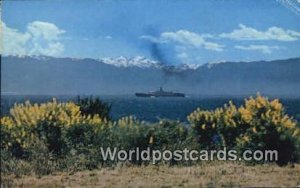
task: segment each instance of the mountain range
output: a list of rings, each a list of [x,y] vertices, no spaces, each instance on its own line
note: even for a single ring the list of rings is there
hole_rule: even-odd
[[[133,94],[136,92],[145,92],[156,89],[162,85],[166,90],[171,90],[191,94],[214,95],[245,95],[259,93],[273,95],[287,95],[296,96],[300,94],[300,58],[295,58],[280,60],[269,61],[237,62],[208,63],[203,65],[193,64],[169,65],[139,56],[131,58],[122,57],[114,58],[93,59],[89,58],[62,58],[42,56],[5,56],[1,58],[1,94],[44,94],[48,95],[67,94]]]

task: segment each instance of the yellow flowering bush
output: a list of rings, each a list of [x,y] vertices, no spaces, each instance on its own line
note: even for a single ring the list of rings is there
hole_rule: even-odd
[[[81,114],[80,107],[72,102],[58,103],[55,98],[51,102],[39,104],[32,104],[28,101],[25,102],[25,104],[15,104],[13,108],[9,111],[14,124],[18,126],[22,125],[31,126],[35,126],[42,121],[53,122],[67,126],[72,126],[70,125],[85,123],[92,124],[96,124],[101,123],[101,119],[97,116],[91,117],[90,115],[84,116]]]
[[[245,105],[239,108],[240,120],[239,124],[246,128],[237,139],[237,147],[242,150],[249,149],[270,150],[270,149],[278,151],[278,163],[285,163],[288,161],[294,161],[297,156],[296,152],[299,145],[300,128],[297,126],[297,122],[291,117],[286,114],[283,106],[278,99],[268,100],[268,98],[259,95],[255,98],[250,98],[245,100]]]
[[[217,146],[229,147],[233,145],[234,140],[231,140],[236,137],[238,124],[237,121],[238,114],[238,110],[234,104],[230,100],[229,104],[225,104],[223,108],[218,108],[212,111],[207,111],[199,109],[193,112],[187,117],[192,126],[197,133],[199,142],[208,147],[209,148]]]
[[[15,104],[10,110],[10,116],[5,116],[1,118],[1,128],[10,138],[2,141],[2,147],[7,148],[13,145],[13,144],[17,144],[21,146],[21,148],[27,148],[32,141],[37,137],[44,139],[52,140],[53,143],[56,142],[58,143],[54,145],[62,144],[58,142],[63,130],[73,125],[80,124],[98,125],[104,122],[96,115],[92,117],[89,115],[82,115],[80,111],[80,107],[72,102],[64,102],[66,103],[57,102],[55,98],[50,102],[39,104],[31,104],[28,100],[23,104]]]
[[[288,130],[293,131],[296,137],[297,128],[296,130],[296,121],[285,113],[283,106],[277,98],[271,101],[264,97],[258,95],[256,99],[252,98],[245,100],[245,106],[239,107],[239,112],[241,115],[241,123],[247,125],[251,128],[254,133],[258,131],[266,129],[266,127],[270,126],[274,126],[278,132],[282,132]]]
[[[237,107],[230,101],[229,104],[225,104],[223,108],[220,110],[215,112],[216,120],[217,118],[218,129],[218,133],[220,137],[222,142],[221,142],[223,147],[233,147],[235,144],[235,138],[238,137],[243,128],[239,123],[239,112]]]
[[[213,111],[206,111],[198,109],[191,113],[188,117],[188,121],[191,123],[199,138],[199,142],[207,146],[214,146],[219,143],[224,147],[237,147],[242,150],[247,149],[258,149],[262,150],[271,149],[276,149],[279,153],[279,160],[286,161],[294,160],[296,148],[299,144],[300,128],[297,126],[297,122],[286,114],[283,106],[278,99],[271,100],[258,94],[256,98],[250,97],[249,99],[245,99],[245,104],[238,108],[231,102],[222,108],[219,108]]]
[[[198,142],[202,144],[204,146],[209,148],[214,145],[214,139],[215,137],[218,133],[217,127],[218,123],[217,114],[219,115],[223,113],[223,109],[218,109],[214,111],[210,111],[202,110],[199,108],[193,112],[187,117],[188,121],[192,124],[192,127],[196,132]]]

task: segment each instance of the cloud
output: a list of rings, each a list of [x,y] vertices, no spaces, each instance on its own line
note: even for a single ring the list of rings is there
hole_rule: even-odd
[[[1,22],[1,32],[3,48],[3,54],[6,55],[24,55],[26,54],[26,50],[25,46],[28,41],[29,41],[31,37],[29,33],[20,33],[18,30],[7,27],[5,23],[3,22]]]
[[[141,39],[145,39],[156,43],[168,43],[173,42],[182,45],[190,47],[199,48],[203,48],[208,50],[217,51],[223,51],[224,46],[217,43],[207,41],[206,38],[208,38],[212,36],[210,35],[202,35],[192,32],[185,30],[179,30],[176,32],[167,32],[161,33],[159,37],[157,38],[152,36],[146,35],[140,37]]]
[[[219,51],[223,51],[223,46],[219,44],[211,42],[206,41],[204,37],[196,33],[185,30],[180,30],[176,32],[166,32],[161,34],[161,38],[164,40],[168,41],[172,41],[176,42],[180,44],[184,44],[190,46],[200,48],[198,47],[202,47],[208,50]]]
[[[42,37],[43,38],[50,41],[57,40],[61,34],[65,33],[65,31],[60,29],[55,25],[51,23],[38,21],[34,21],[34,22],[29,23],[27,27],[28,32],[31,33],[34,38]]]
[[[277,46],[273,46],[261,45],[254,45],[244,46],[236,45],[235,48],[238,49],[252,51],[259,51],[265,54],[269,54],[273,52],[271,51],[274,50],[281,49]]]
[[[291,41],[295,41],[299,39],[300,37],[300,32],[295,31],[291,30],[286,30],[279,27],[271,27],[269,28],[265,31],[261,31],[257,30],[254,28],[248,27],[242,24],[240,24],[238,29],[233,30],[231,33],[223,33],[219,35],[222,38],[227,38],[237,40],[260,40],[258,41],[267,40],[273,40],[286,42]]]
[[[1,22],[3,34],[3,55],[39,55],[56,56],[60,54],[64,51],[64,45],[60,42],[61,36],[66,32],[55,25],[51,23],[38,21],[35,21],[28,24],[25,32],[21,32],[16,29],[11,28],[7,26],[4,22]]]

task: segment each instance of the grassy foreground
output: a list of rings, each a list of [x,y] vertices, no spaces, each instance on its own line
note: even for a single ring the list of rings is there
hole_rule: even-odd
[[[119,166],[112,168],[104,168],[96,170],[77,172],[73,174],[61,172],[41,177],[33,176],[24,176],[16,178],[12,176],[4,176],[2,180],[4,186],[13,187],[239,187],[237,186],[246,187],[295,187],[300,186],[300,164],[298,164],[291,166],[280,167],[276,165],[267,164],[263,165],[247,166],[243,164],[228,162],[209,162],[201,164],[187,167],[174,166],[170,167],[165,165],[157,166],[145,166],[141,167],[137,166]]]

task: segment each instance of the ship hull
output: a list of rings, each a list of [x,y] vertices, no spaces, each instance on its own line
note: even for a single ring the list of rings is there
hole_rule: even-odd
[[[158,94],[142,93],[135,93],[135,96],[140,97],[185,97],[185,94],[181,93],[164,94]]]

